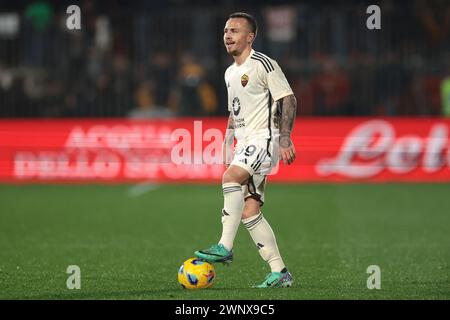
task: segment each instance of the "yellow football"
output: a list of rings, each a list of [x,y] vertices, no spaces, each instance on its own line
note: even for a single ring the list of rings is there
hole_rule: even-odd
[[[199,289],[211,287],[214,282],[215,278],[215,271],[213,265],[205,261],[195,258],[190,258],[183,263],[179,269],[178,274],[178,281],[183,288],[188,289]]]

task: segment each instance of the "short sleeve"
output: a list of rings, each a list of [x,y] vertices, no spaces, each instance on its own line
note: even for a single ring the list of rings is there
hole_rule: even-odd
[[[272,65],[274,70],[267,73],[267,84],[270,91],[275,102],[276,101],[286,96],[294,94],[285,76],[277,62],[275,60],[271,60]]]

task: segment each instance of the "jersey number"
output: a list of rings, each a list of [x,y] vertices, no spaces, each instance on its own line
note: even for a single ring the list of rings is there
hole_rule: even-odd
[[[248,156],[252,156],[255,153],[256,149],[257,149],[255,145],[249,145],[245,150],[245,156],[250,157]]]

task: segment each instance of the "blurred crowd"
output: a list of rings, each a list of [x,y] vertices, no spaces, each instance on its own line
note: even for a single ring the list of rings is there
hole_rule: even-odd
[[[317,1],[308,3],[269,1],[260,6],[250,1],[220,1],[213,6],[207,2],[158,0],[148,1],[80,1],[81,15],[81,30],[69,30],[66,26],[68,1],[23,1],[11,2],[0,0],[0,117],[134,117],[215,116],[227,114],[226,91],[222,74],[232,60],[226,53],[222,41],[223,27],[229,13],[236,11],[246,11],[256,16],[261,28],[254,47],[277,60],[282,67],[299,101],[298,114],[330,116],[377,115],[450,116],[450,4],[444,0],[427,1],[419,0],[405,2],[381,1],[381,30],[369,30],[366,25],[368,3],[361,1]]]

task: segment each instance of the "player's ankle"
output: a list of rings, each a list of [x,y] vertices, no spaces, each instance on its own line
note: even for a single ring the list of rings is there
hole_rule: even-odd
[[[226,244],[219,242],[219,245],[223,246],[227,251],[231,252],[232,250],[232,246],[230,246]]]

